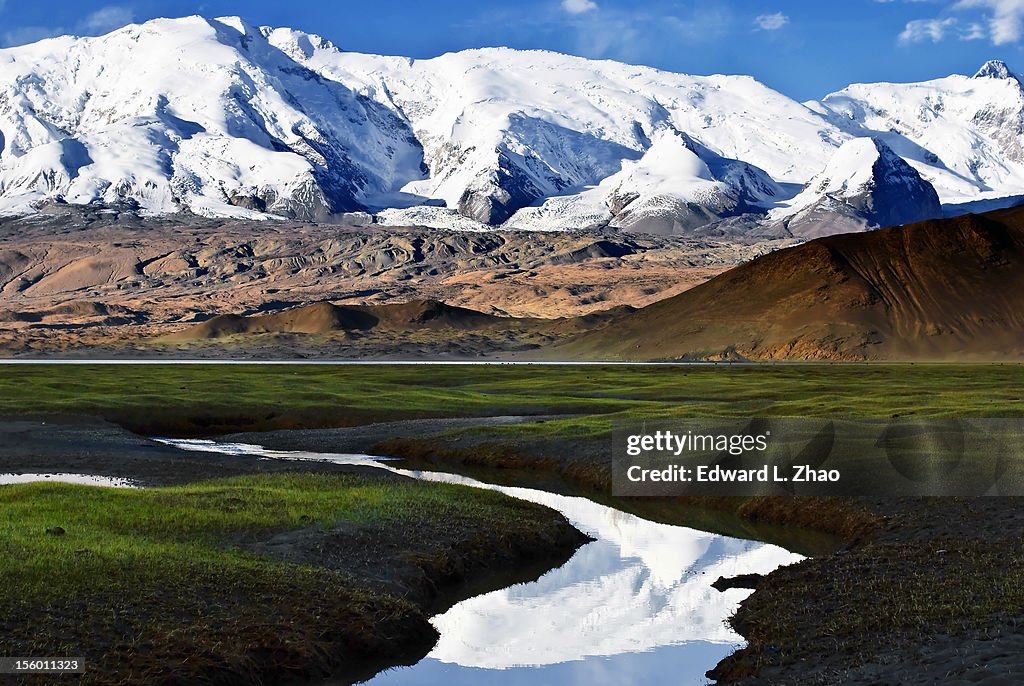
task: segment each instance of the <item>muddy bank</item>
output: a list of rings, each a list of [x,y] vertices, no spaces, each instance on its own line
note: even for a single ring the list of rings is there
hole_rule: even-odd
[[[731,623],[750,643],[708,673],[720,683],[748,685],[775,684],[829,686],[836,684],[1017,684],[1024,671],[1024,511],[1024,498],[991,497],[970,499],[940,498],[866,500],[861,502],[885,524],[871,536],[855,542],[839,553],[820,557],[769,574],[739,610]]]
[[[324,463],[299,463],[277,460],[258,460],[251,457],[184,451],[164,445],[100,419],[81,416],[48,416],[44,417],[0,419],[0,473],[18,474],[45,473],[83,474],[128,479],[142,486],[170,486],[211,479],[258,473],[312,472],[317,473],[357,473],[382,478],[399,479],[393,475],[382,475],[380,470],[365,467]]]
[[[432,418],[379,422],[360,426],[313,429],[290,429],[222,434],[216,440],[256,444],[276,450],[339,453],[350,452],[402,458],[404,466],[449,471],[476,476],[486,476],[495,483],[562,490],[571,486],[589,495],[598,495],[611,489],[609,446],[606,440],[583,441],[552,438],[528,438],[530,429],[552,419],[572,418],[572,414],[456,418]],[[516,429],[523,429],[515,435],[500,439],[475,431],[497,428]]]
[[[420,439],[448,432],[484,427],[511,426],[541,422],[557,417],[565,418],[573,415],[515,415],[457,418],[431,418],[378,422],[354,426],[314,429],[290,429],[263,431],[252,431],[222,434],[216,437],[217,441],[255,444],[276,450],[295,451],[376,454],[385,455],[380,452],[369,452],[384,441],[408,439]]]
[[[256,444],[277,450],[321,452],[352,452],[402,458],[401,465],[408,468],[455,472],[497,484],[537,488],[570,495],[579,495],[655,521],[701,529],[723,535],[767,541],[807,555],[814,555],[846,545],[841,539],[856,539],[877,526],[876,518],[860,507],[827,498],[804,499],[799,508],[791,507],[791,500],[771,497],[742,499],[725,497],[661,499],[657,498],[612,498],[609,446],[607,438],[580,440],[527,437],[530,428],[567,415],[451,419],[427,419],[390,422],[354,427],[227,434],[217,440]],[[498,440],[487,430],[496,428],[515,431],[519,434]]]

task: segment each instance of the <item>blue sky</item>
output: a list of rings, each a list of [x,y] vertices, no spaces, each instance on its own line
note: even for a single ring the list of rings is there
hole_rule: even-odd
[[[1024,0],[842,0],[822,2],[787,0],[489,0],[119,0],[92,2],[88,0],[0,0],[0,44],[15,45],[62,33],[97,35],[127,23],[162,16],[201,14],[207,16],[239,15],[252,23],[293,27],[325,36],[346,50],[425,57],[465,48],[497,45],[546,49],[596,58],[609,58],[693,74],[724,73],[749,74],[798,100],[816,98],[853,82],[922,80],[954,73],[973,73],[986,59],[1002,59],[1024,73]]]

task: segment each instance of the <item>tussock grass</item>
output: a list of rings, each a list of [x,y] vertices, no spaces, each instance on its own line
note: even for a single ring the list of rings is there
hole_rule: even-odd
[[[906,518],[899,515],[881,539],[848,549],[843,555],[815,559],[772,573],[730,621],[750,641],[747,648],[725,659],[714,671],[714,677],[729,683],[748,683],[743,679],[775,669],[767,679],[782,682],[801,673],[808,663],[824,663],[835,673],[867,663],[878,663],[886,654],[890,671],[877,674],[878,683],[902,683],[910,672],[942,680],[942,672],[935,672],[928,663],[913,664],[918,649],[936,638],[946,645],[946,663],[957,665],[965,684],[973,670],[984,672],[969,650],[957,644],[976,638],[994,640],[1002,636],[1019,637],[1019,618],[1024,612],[1024,554],[1017,538],[983,522],[966,535],[922,537]],[[954,517],[949,499],[931,499],[920,504],[928,519]],[[986,512],[997,515],[1005,505],[998,499],[984,499]],[[1005,650],[1015,651],[1011,642]]]

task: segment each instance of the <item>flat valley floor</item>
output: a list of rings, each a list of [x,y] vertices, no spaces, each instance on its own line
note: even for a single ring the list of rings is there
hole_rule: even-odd
[[[0,594],[0,603],[31,619],[34,632],[11,626],[14,635],[66,641],[75,627],[55,620],[63,583],[94,588],[113,549],[140,556],[145,574],[124,576],[116,598],[97,593],[89,603],[134,618],[159,611],[159,595],[132,594],[175,578],[171,599],[198,591],[212,598],[231,598],[231,585],[253,574],[278,614],[293,611],[270,592],[280,571],[273,563],[221,551],[222,541],[247,542],[235,534],[304,526],[338,507],[369,528],[397,515],[386,503],[402,501],[401,516],[411,532],[443,511],[457,514],[458,527],[419,542],[417,577],[444,574],[431,560],[458,541],[477,541],[459,564],[523,565],[534,570],[544,551],[563,558],[582,541],[537,509],[518,510],[497,500],[447,490],[443,496],[394,482],[361,483],[358,471],[266,461],[173,455],[146,436],[210,437],[286,450],[357,452],[401,457],[409,467],[485,476],[491,481],[584,495],[648,519],[774,542],[812,557],[766,576],[732,621],[749,645],[713,669],[721,684],[863,684],[885,682],[1006,683],[1022,670],[1020,617],[1024,611],[1024,519],[1018,498],[769,498],[615,499],[609,491],[611,420],[619,418],[707,416],[932,417],[1021,417],[1024,367],[1015,365],[470,366],[452,365],[5,365],[0,376],[0,473],[69,472],[127,478],[177,489],[148,496],[116,496],[139,516],[133,530],[111,521],[107,495],[60,498],[57,484],[0,487],[10,539],[31,547],[32,555],[7,555],[0,574],[19,595]],[[305,643],[322,620],[366,627],[360,645],[384,664],[410,660],[431,637],[415,607],[359,590],[351,602],[403,621],[392,625],[368,615],[323,617],[305,603],[296,645],[310,648],[278,655],[308,661],[325,646]],[[323,587],[353,595],[350,587],[324,586],[333,556],[327,544],[323,561],[309,560],[297,593]],[[173,625],[154,624],[138,653],[174,660]],[[177,546],[203,540],[210,571],[226,564],[227,575],[199,574]],[[492,556],[487,530],[523,541],[518,559]],[[94,538],[83,548],[42,530],[57,524],[70,532],[86,526]],[[810,550],[802,533],[830,535],[837,545]],[[389,570],[410,542],[397,538],[383,557]],[[81,645],[102,660],[124,660],[125,652],[107,656],[85,636]],[[395,571],[392,588],[409,597],[408,575]],[[43,572],[71,565],[79,571],[65,580]],[[206,513],[202,520],[178,519],[189,509]],[[266,507],[267,502],[291,502],[284,510]],[[121,526],[112,540],[102,527]],[[236,653],[210,659],[248,660]],[[383,636],[406,636],[397,647]],[[264,639],[248,632],[253,648]]]

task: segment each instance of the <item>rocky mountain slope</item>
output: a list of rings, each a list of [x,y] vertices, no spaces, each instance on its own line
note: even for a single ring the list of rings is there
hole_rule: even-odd
[[[896,154],[884,157],[904,177],[909,165],[920,177],[912,203],[881,192],[854,208],[854,225],[924,218],[934,210],[929,183],[949,212],[966,202],[1002,202],[1024,189],[1024,88],[1004,64],[988,64],[973,78],[953,76],[920,84],[860,84],[812,103],[800,104],[746,76],[686,76],[606,61],[600,62],[545,52],[481,49],[421,60],[343,52],[321,37],[287,29],[258,28],[235,18],[190,17],[129,26],[99,38],[57,38],[0,52],[0,214],[29,214],[46,201],[136,207],[149,214],[188,212],[210,217],[267,218],[336,221],[343,212],[371,211],[382,224],[465,229],[514,228],[557,230],[597,227],[638,232],[685,233],[717,224],[719,233],[784,234],[792,224],[776,221],[793,207],[831,216],[834,193],[805,202],[823,178],[851,188],[856,178],[836,179],[834,159],[851,139],[876,139]],[[814,234],[850,228],[842,206],[835,227],[815,220]]]
[[[1024,207],[978,215],[970,215],[869,232],[826,237],[761,257],[681,294],[612,320],[605,328],[588,332],[552,353],[565,358],[633,359],[890,360],[1021,360],[1024,353]]]
[[[855,138],[844,143],[836,152],[823,171],[811,179],[800,194],[769,214],[769,218],[781,223],[789,234],[808,237],[850,232],[896,225],[940,217],[942,210],[939,198],[933,186],[923,179],[917,171],[891,150],[880,138]]]
[[[153,235],[159,222],[151,220],[136,228],[121,226],[67,227],[55,238],[52,227],[29,227],[37,218],[15,222],[25,233],[17,249],[0,250],[0,354],[7,356],[53,355],[368,359],[743,360],[895,360],[1018,361],[1024,352],[1024,207],[824,238],[766,253],[728,271],[710,260],[737,249],[735,244],[662,237],[630,238],[566,232],[536,242],[525,232],[472,233],[400,229],[376,232],[272,225],[254,239],[251,225],[209,220],[216,225]]]
[[[176,215],[160,218],[139,218],[135,213],[69,205],[51,205],[28,217],[0,219],[0,355],[77,349],[162,335],[221,314],[252,315],[274,314],[321,301],[360,306],[397,304],[428,299],[504,317],[552,318],[580,315],[625,305],[642,306],[680,292],[775,246],[791,245],[793,240],[750,244],[684,237],[624,236],[611,232],[551,232],[538,241],[535,233],[496,230],[481,233],[395,227],[327,226],[287,221],[255,222]]]

